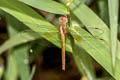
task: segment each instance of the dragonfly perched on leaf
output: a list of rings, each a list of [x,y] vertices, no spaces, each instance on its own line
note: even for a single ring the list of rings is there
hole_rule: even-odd
[[[58,31],[56,28],[52,28],[49,26],[36,24],[30,23],[26,23],[29,24],[39,27],[39,29],[34,30],[36,31],[29,30],[31,29],[22,31],[25,33],[30,33],[31,35],[35,33],[38,33],[36,34],[47,36],[48,38],[52,38],[55,34],[56,35],[60,37],[57,37],[61,39],[62,51],[61,50],[62,58],[62,70],[65,70],[65,42],[66,38],[67,30],[70,30],[66,28],[69,28],[67,27],[67,23],[68,21],[66,17],[63,16],[59,18],[59,26]],[[99,36],[104,32],[100,29],[96,28],[90,28],[88,29],[84,27],[85,28],[81,28],[88,32],[95,38],[97,39],[97,36]],[[94,35],[88,31],[91,30],[97,33],[99,34]],[[82,34],[85,36],[83,37],[90,38],[92,37],[87,36],[89,35]],[[22,35],[23,37],[25,36],[23,35]]]

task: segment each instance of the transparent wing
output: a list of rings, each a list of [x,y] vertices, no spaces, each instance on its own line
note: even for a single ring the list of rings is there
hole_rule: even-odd
[[[39,27],[39,29],[37,29],[34,31],[30,29],[27,29],[22,32],[25,33],[32,35],[33,36],[35,36],[36,34],[41,35],[46,35],[48,37],[52,37],[54,35],[58,35],[59,34],[59,30],[57,28],[53,28],[50,26],[42,25],[34,23],[23,22],[29,24],[30,24],[36,27]],[[89,27],[91,28],[84,28],[83,26],[82,30],[83,29],[91,34],[94,38],[99,39],[100,39],[100,36],[104,33],[103,30],[99,29],[100,28],[95,28]],[[92,38],[90,37],[89,36],[89,35],[83,33],[82,36],[84,36],[86,38]],[[22,36],[27,39],[23,34]],[[91,31],[95,33],[93,33],[89,32]]]
[[[32,31],[31,29],[27,29],[21,32],[27,34],[28,34],[32,36],[36,36],[37,35],[38,36],[39,35],[41,39],[41,35],[44,35],[48,37],[52,37],[52,35],[54,35],[58,34],[58,31],[52,31],[51,32],[49,31],[44,32],[46,31],[43,32],[38,30],[39,31],[35,30],[37,31]],[[20,35],[25,39],[27,39],[27,37],[23,35]]]
[[[82,28],[93,36],[93,37],[98,38],[105,32],[102,30],[103,29],[89,27],[90,28]],[[85,34],[83,34],[84,37],[88,37],[89,39],[89,36]]]
[[[22,32],[21,37],[24,37],[22,38],[26,40],[24,41],[28,41],[30,37],[31,36],[38,37],[32,42],[37,44],[43,46],[45,46],[49,47],[50,46],[51,48],[51,44],[47,41],[49,40],[53,40],[53,41],[57,39],[60,40],[58,36],[59,36],[58,31],[54,31],[52,32],[48,31],[47,33],[47,31],[45,32],[35,31],[37,32],[30,30],[32,29],[27,29],[23,31],[22,30],[21,34]],[[47,40],[45,40],[44,37],[47,38],[49,39]],[[24,34],[28,34],[29,36],[24,35]]]

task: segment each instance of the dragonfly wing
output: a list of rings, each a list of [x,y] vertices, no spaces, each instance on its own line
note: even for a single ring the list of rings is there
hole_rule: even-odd
[[[24,39],[28,39],[30,37],[27,37],[23,34],[29,34],[29,36],[40,36],[41,39],[42,36],[51,37],[54,35],[58,34],[58,31],[51,32],[53,31],[49,32],[51,31],[48,31],[44,32],[46,31],[41,31],[37,30],[39,31],[36,30],[36,32],[30,29],[27,29],[21,32],[22,34],[21,35]]]
[[[105,43],[105,40],[100,37],[104,33],[103,30],[97,28],[89,28],[89,30],[83,28],[81,28],[82,31],[79,31],[81,33],[81,35],[78,35],[78,34],[74,34],[74,36],[76,36],[75,38],[76,38],[77,41],[79,39],[78,36],[80,36],[82,40],[83,39],[84,40],[84,39],[93,39],[93,38],[97,40],[100,40],[101,42]],[[91,31],[97,32],[95,34],[91,33]],[[89,30],[91,30],[90,32]],[[86,30],[86,33],[85,33]],[[83,39],[83,38],[85,38]]]
[[[70,29],[72,36],[73,34],[74,39],[78,41],[83,41],[81,40],[85,41],[89,40],[87,41],[92,40],[100,41],[102,43],[106,43],[106,41],[105,40],[100,38],[100,36],[99,38],[100,34],[98,35],[92,35],[92,33],[91,33],[87,30],[84,29],[77,26],[75,27],[71,27]],[[91,28],[92,30],[96,30],[95,28]],[[97,29],[99,31],[101,29]]]
[[[46,24],[42,25],[38,23],[35,22],[31,23],[27,22],[23,22],[23,24],[26,24],[27,26],[27,24],[35,26],[35,32],[47,32],[45,31],[50,32],[52,32],[57,31],[57,27],[56,29],[53,25],[49,24]]]
[[[100,39],[100,36],[105,32],[101,29],[97,28],[86,28],[88,29],[84,28],[83,29],[90,33],[93,37]],[[90,38],[89,35],[85,34],[83,34],[84,37],[89,38]]]

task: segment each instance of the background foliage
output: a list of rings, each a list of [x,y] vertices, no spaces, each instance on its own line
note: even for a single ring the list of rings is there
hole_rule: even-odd
[[[59,33],[57,28],[59,27],[58,17],[63,16],[69,15],[71,17],[71,21],[72,25],[68,26],[68,30],[73,38],[67,36],[66,41],[66,50],[68,58],[65,58],[69,61],[65,63],[68,65],[65,72],[61,71],[61,66],[60,64],[56,70],[56,66],[46,74],[51,75],[53,70],[58,71],[59,75],[63,74],[64,78],[59,79],[65,80],[69,80],[72,78],[66,78],[65,74],[70,71],[72,75],[78,74],[77,75],[76,79],[79,75],[79,80],[106,80],[113,79],[120,80],[120,69],[119,71],[120,63],[120,43],[117,38],[117,34],[119,33],[118,28],[118,20],[119,16],[118,14],[119,4],[119,0],[69,0],[71,1],[63,0],[0,0],[0,13],[1,19],[4,19],[6,25],[9,38],[7,39],[4,37],[8,35],[6,34],[1,37],[7,41],[1,44],[0,49],[1,58],[0,62],[2,66],[0,66],[0,77],[4,80],[16,80],[20,78],[22,80],[36,80],[36,75],[37,79],[42,79],[44,73],[43,69],[48,70],[42,67],[45,61],[44,60],[45,56],[44,51],[48,48],[53,47],[57,47],[53,51],[56,49],[58,54],[61,47],[61,42]],[[54,53],[48,51],[49,55],[45,55],[48,56],[54,56],[53,59],[56,57]],[[98,76],[96,69],[102,71],[101,76]],[[53,62],[48,68],[58,64]],[[66,6],[70,2],[72,2],[70,6]],[[48,80],[50,76],[46,76],[49,77],[43,80]],[[70,65],[68,64],[71,60],[72,64]],[[57,57],[54,61],[57,60],[59,61]],[[69,66],[74,65],[72,68]],[[48,57],[48,64],[49,62],[49,57]],[[44,62],[41,65],[40,62]],[[70,11],[67,9],[70,8]],[[85,29],[82,28],[85,27]],[[40,72],[40,74],[37,75]]]

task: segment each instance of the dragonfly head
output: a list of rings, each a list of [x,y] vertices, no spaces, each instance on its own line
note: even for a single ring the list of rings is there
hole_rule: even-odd
[[[61,16],[59,19],[59,22],[62,23],[67,23],[68,21],[68,20],[65,16]]]

